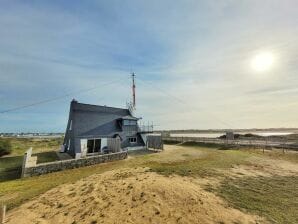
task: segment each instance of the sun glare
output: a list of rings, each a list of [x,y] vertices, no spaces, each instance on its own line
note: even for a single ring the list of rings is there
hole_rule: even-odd
[[[269,70],[271,68],[274,61],[274,58],[272,53],[267,52],[263,52],[254,56],[254,57],[251,62],[251,65],[254,70],[258,72],[263,72]]]

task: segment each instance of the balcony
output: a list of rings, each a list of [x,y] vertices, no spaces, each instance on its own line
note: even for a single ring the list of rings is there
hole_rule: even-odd
[[[138,128],[138,132],[141,133],[152,133],[153,131],[153,125],[139,125]]]

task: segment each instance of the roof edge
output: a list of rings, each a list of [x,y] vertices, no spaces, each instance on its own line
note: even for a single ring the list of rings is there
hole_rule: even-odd
[[[104,105],[86,104],[88,103],[80,103],[77,101],[72,101],[71,103],[73,106],[73,104],[77,105],[90,106],[102,108],[114,109],[121,110],[126,110],[130,111],[126,108],[112,107]]]

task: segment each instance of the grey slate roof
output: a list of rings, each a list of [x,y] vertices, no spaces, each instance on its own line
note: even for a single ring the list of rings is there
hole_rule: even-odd
[[[73,128],[75,136],[80,136],[80,137],[84,136],[88,137],[89,136],[112,136],[121,131],[120,125],[117,120],[127,116],[132,117],[128,109],[109,107],[78,103],[77,101],[72,101],[71,105],[71,109],[73,124]]]

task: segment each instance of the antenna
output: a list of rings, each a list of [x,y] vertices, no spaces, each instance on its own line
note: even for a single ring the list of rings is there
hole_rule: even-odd
[[[132,87],[133,101],[133,106],[134,110],[136,107],[136,103],[135,88],[136,88],[135,83],[135,74],[136,73],[132,72]]]

